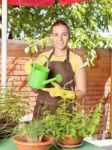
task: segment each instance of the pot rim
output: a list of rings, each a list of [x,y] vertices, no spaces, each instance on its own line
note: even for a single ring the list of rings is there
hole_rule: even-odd
[[[54,139],[53,137],[49,136],[47,141],[45,142],[35,143],[31,143],[19,141],[19,139],[15,138],[13,140],[14,143],[18,145],[22,144],[23,145],[27,145],[31,146],[34,145],[32,146],[43,145],[48,145],[52,143]],[[21,136],[20,140],[22,138]]]

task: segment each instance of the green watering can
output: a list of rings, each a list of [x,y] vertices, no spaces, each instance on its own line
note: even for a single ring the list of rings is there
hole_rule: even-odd
[[[33,88],[37,89],[41,89],[45,87],[45,85],[49,83],[54,81],[61,82],[62,80],[62,76],[59,74],[57,74],[54,78],[50,79],[48,79],[48,76],[50,71],[48,67],[48,58],[46,56],[42,55],[43,56],[38,57],[39,60],[39,58],[44,56],[47,60],[46,66],[39,65],[37,62],[37,58],[36,60],[33,64],[33,66],[30,74],[28,78],[28,85]]]

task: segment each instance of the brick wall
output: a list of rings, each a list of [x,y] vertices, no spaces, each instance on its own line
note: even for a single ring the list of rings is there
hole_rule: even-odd
[[[86,110],[92,108],[90,107],[94,107],[96,103],[97,103],[101,96],[108,93],[110,87],[111,69],[111,58],[112,56],[110,51],[102,49],[98,49],[100,50],[97,50],[98,56],[97,60],[95,62],[95,66],[91,68],[86,67],[87,77],[87,99],[85,102],[85,108]],[[7,85],[10,86],[15,86],[16,89],[21,91],[22,92],[27,92],[27,93],[29,96],[28,100],[30,105],[29,107],[32,111],[35,103],[36,97],[36,93],[35,95],[27,85],[27,75],[24,70],[24,65],[26,61],[30,59],[30,57],[25,54],[24,53],[24,49],[27,45],[25,42],[21,41],[15,41],[9,40],[8,43],[8,48],[7,67]],[[101,133],[104,126],[104,119],[103,117],[100,124],[100,128],[97,130]],[[79,49],[81,50],[75,50],[75,52],[81,56],[83,59],[84,57],[83,50]],[[0,55],[0,66],[1,64],[1,53]],[[47,46],[46,49],[47,50],[48,50]],[[37,55],[33,56],[36,57],[36,56]],[[1,46],[1,42],[0,44]],[[0,67],[1,69],[1,65]],[[1,79],[1,75],[0,77]]]
[[[112,64],[111,63],[112,55],[111,51],[110,51],[106,49],[100,49],[96,51],[98,56],[95,62],[95,66],[90,68],[88,67],[86,68],[87,78],[87,98],[85,102],[85,109],[87,110],[93,108],[100,98],[101,98],[104,94],[106,98],[109,92],[110,92],[111,82],[112,74],[111,76],[112,66],[111,68]],[[110,112],[108,107],[109,107],[110,98],[109,98],[105,100],[104,105],[104,110],[101,119],[100,124],[97,130],[99,140],[101,138],[102,138],[103,135],[101,134],[106,131],[106,132],[109,131],[110,116]],[[78,50],[76,53],[80,55],[83,59],[83,52],[82,50]],[[106,123],[106,119],[109,120]],[[107,137],[111,135],[106,135]],[[106,118],[106,115],[109,116]]]

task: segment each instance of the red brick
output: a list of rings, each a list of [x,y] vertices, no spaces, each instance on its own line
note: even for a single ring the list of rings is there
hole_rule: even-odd
[[[15,70],[14,73],[14,75],[18,75],[25,76],[26,75],[25,71],[21,70]]]
[[[16,81],[20,81],[20,76],[9,76],[8,79],[8,81],[14,81],[12,82]]]

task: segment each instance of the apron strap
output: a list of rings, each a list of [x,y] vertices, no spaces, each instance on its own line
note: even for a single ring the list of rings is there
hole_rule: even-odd
[[[67,52],[65,61],[69,62],[69,49],[67,49]],[[50,55],[49,54],[48,60],[50,60],[55,51],[54,48],[53,50]]]
[[[51,58],[54,53],[54,48],[53,50],[49,56],[48,58],[49,62]],[[44,64],[45,66],[47,62],[45,62]]]
[[[69,53],[70,55],[69,51],[71,50],[67,49],[66,60],[68,63],[69,61]]]
[[[66,63],[66,67],[68,67],[67,63],[69,62],[71,64],[69,60],[70,58],[70,51],[71,50],[67,49],[67,53],[65,63]],[[73,90],[75,89],[75,82],[74,75],[75,77],[75,72],[73,70],[73,80],[72,80],[66,84],[70,84],[72,81],[74,83],[72,91]]]
[[[55,50],[53,48],[53,50],[49,56],[48,58],[49,62],[51,58],[54,53]]]

